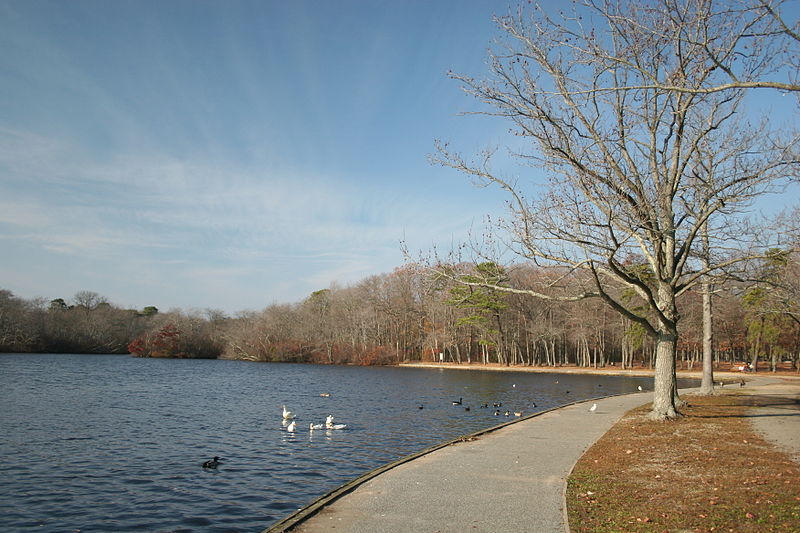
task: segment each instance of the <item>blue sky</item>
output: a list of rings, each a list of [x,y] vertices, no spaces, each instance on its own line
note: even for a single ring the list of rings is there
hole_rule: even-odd
[[[70,298],[79,290],[92,290],[123,307],[218,308],[230,313],[298,300],[335,282],[345,285],[402,265],[401,239],[417,250],[459,241],[489,213],[502,211],[501,195],[474,188],[464,176],[427,163],[435,138],[458,138],[466,150],[478,149],[506,132],[505,124],[457,116],[475,105],[446,74],[449,69],[478,74],[485,71],[486,50],[494,34],[493,13],[506,10],[502,3],[487,1],[428,2],[276,1],[53,1],[0,1],[0,247],[0,286],[22,297]]]
[[[343,286],[402,265],[401,239],[415,252],[437,246],[445,249],[479,231],[485,217],[505,212],[500,191],[475,188],[463,174],[427,163],[436,139],[451,140],[466,154],[505,143],[508,123],[459,113],[477,106],[447,75],[448,70],[475,75],[486,73],[486,51],[496,33],[492,15],[507,13],[507,3],[489,0],[317,1],[167,0],[0,0],[0,287],[21,297],[70,298],[80,290],[92,290],[123,307],[216,308],[231,314],[280,302],[294,302],[335,282]]]

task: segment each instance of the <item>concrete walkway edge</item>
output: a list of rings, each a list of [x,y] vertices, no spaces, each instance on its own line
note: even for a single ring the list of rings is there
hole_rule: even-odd
[[[643,392],[604,396],[575,402],[532,414],[436,445],[370,471],[328,493],[267,529],[263,533],[280,533],[291,530],[295,533],[399,533],[418,532],[459,533],[466,531],[489,533],[532,531],[539,533],[570,533],[566,501],[567,481],[583,454],[629,411],[652,401],[652,391]],[[800,379],[780,381],[770,376],[747,376],[748,384],[744,394],[768,397],[767,407],[755,407],[750,416],[754,427],[777,446],[800,457]],[[679,391],[681,395],[697,392],[696,387]],[[587,408],[593,403],[597,404],[596,410]]]
[[[622,393],[579,400],[538,412],[522,417],[438,444],[376,468],[348,482],[325,494],[314,501],[262,531],[262,533],[282,533],[287,532],[313,516],[323,508],[328,506],[372,479],[390,470],[444,448],[463,442],[467,442],[510,426],[573,406],[610,398],[625,396],[643,393]],[[564,506],[564,519],[569,533],[566,504]],[[602,435],[602,434],[587,445],[586,449],[592,446]],[[562,494],[562,499],[566,503],[566,485]],[[580,455],[575,461],[570,469],[570,474],[580,458]],[[644,400],[639,405],[647,403],[651,400]],[[625,413],[620,413],[620,417]]]

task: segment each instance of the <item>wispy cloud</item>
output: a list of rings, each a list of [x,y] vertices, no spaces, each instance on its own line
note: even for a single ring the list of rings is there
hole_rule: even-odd
[[[164,156],[124,156],[103,163],[84,158],[62,141],[16,131],[3,130],[3,139],[14,139],[33,150],[4,150],[0,156],[0,168],[9,179],[0,184],[0,224],[4,224],[3,240],[16,240],[61,256],[78,256],[140,264],[139,271],[154,279],[156,269],[178,264],[190,281],[216,287],[228,286],[227,295],[237,283],[248,283],[260,273],[269,277],[294,277],[293,290],[286,289],[283,295],[296,297],[336,281],[347,284],[373,273],[390,270],[403,262],[398,243],[410,234],[425,246],[441,232],[463,227],[464,215],[440,199],[423,197],[392,184],[368,186],[331,175],[285,175],[203,161],[180,161]]]
[[[80,289],[95,290],[126,305],[257,307],[274,300],[294,300],[335,281],[346,283],[400,266],[400,239],[420,248],[461,240],[474,219],[490,209],[483,200],[441,184],[448,171],[428,167],[424,158],[441,126],[456,113],[457,88],[444,92],[444,72],[466,53],[478,63],[486,40],[475,36],[476,21],[488,28],[492,8],[478,1],[455,13],[447,6],[404,4],[366,6],[234,1],[223,4],[178,2],[169,10],[148,10],[136,2],[20,3],[0,3],[0,75],[0,99],[7,103],[0,113],[0,239],[10,259],[0,265],[0,276],[18,290],[61,297]]]

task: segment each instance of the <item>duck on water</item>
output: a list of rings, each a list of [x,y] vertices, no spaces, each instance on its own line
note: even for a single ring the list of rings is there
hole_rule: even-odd
[[[216,456],[211,460],[205,461],[202,465],[203,468],[212,469],[216,469],[217,467],[221,462],[221,458],[217,456]]]

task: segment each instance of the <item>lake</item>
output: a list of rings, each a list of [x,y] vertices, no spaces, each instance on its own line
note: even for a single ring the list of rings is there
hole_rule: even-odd
[[[376,467],[441,442],[506,422],[505,410],[528,414],[581,399],[636,390],[638,385],[651,389],[651,378],[380,367],[354,367],[253,363],[232,361],[144,359],[112,355],[0,354],[0,488],[0,531],[204,531],[257,532],[340,485]],[[308,431],[309,423],[323,423],[329,413],[348,428],[340,431]],[[297,415],[297,431],[288,433],[281,415],[284,404]],[[202,462],[218,455],[225,461],[216,470],[202,469]],[[492,403],[503,403],[498,417]],[[463,405],[451,405],[463,397]]]

